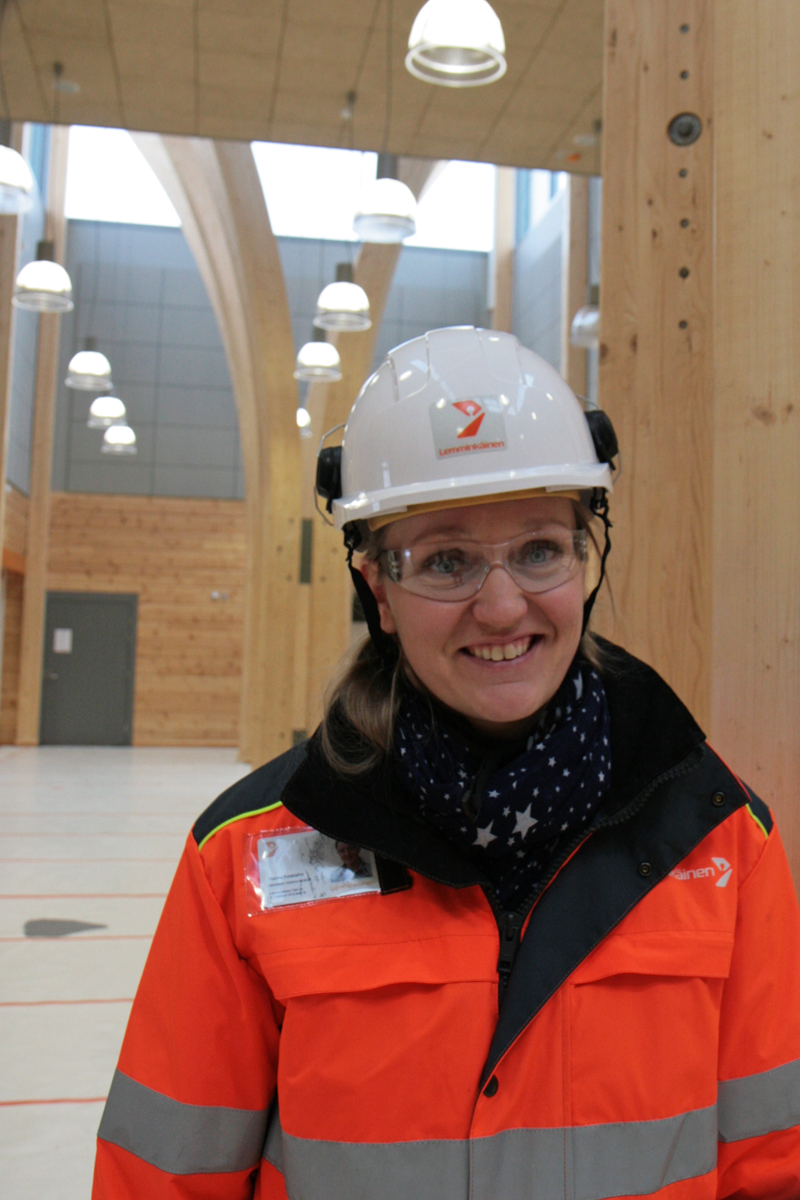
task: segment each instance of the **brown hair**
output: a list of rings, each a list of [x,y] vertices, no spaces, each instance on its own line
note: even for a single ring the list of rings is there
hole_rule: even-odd
[[[345,775],[360,775],[373,769],[391,752],[396,720],[408,674],[406,659],[398,640],[396,661],[389,665],[369,636],[365,635],[343,658],[338,672],[327,690],[320,733],[322,755],[332,770]],[[371,533],[365,522],[361,528],[362,540],[358,550],[367,560],[376,561],[382,553],[387,526]],[[581,656],[599,671],[603,665],[603,653],[593,634],[587,629],[581,638],[580,649]],[[599,561],[600,551],[591,522],[591,514],[585,506],[572,501],[577,527],[586,531]],[[342,729],[349,731],[345,743],[342,737]]]

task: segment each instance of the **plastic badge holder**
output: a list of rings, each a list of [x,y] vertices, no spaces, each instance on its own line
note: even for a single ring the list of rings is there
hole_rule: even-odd
[[[328,837],[309,827],[301,828],[293,827],[250,835],[245,841],[245,877],[248,914],[253,916],[291,906],[305,906],[330,900],[363,895],[381,891],[374,853]]]

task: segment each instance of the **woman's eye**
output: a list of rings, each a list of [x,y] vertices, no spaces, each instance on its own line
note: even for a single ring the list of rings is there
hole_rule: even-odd
[[[462,551],[443,551],[431,555],[422,563],[421,571],[442,576],[448,576],[456,574],[464,570],[468,563],[467,557]]]
[[[562,549],[556,542],[541,540],[527,543],[520,552],[520,559],[523,563],[533,566],[546,565],[551,563],[560,556]]]

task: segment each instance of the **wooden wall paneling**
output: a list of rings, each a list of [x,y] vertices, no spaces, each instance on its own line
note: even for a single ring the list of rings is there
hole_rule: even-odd
[[[10,483],[6,483],[4,491],[5,501],[5,510],[3,548],[10,551],[24,559],[27,549],[27,533],[29,500],[26,495]]]
[[[712,281],[713,195],[713,0],[606,0],[601,313],[599,400],[614,421],[621,447],[622,475],[612,501],[615,547],[608,566],[617,608],[614,620],[606,603],[598,611],[599,627],[660,670],[706,728],[710,717],[711,677],[710,656],[713,468]],[[676,146],[666,134],[673,116],[688,111],[700,115],[704,132],[692,146]]]
[[[4,571],[2,580],[3,594],[3,625],[2,676],[0,680],[0,744],[14,744],[17,739],[17,727],[22,611],[23,587],[23,576],[17,572]]]
[[[492,267],[494,274],[493,288],[492,327],[497,330],[512,332],[513,315],[514,257],[516,238],[516,169],[507,167],[497,167],[496,179],[495,238]]]
[[[50,495],[60,324],[59,315],[41,314],[39,318],[31,457],[28,532],[28,549],[23,597],[17,729],[17,742],[24,745],[38,745],[40,711],[43,644],[50,507]],[[46,236],[54,242],[58,260],[64,261],[66,223],[64,208],[69,127],[53,126],[50,130],[50,143],[46,208]]]
[[[245,582],[245,504],[239,501],[54,493],[52,501],[48,582],[49,590],[138,593],[138,618],[135,675],[133,742],[137,745],[238,745]]]
[[[587,303],[587,293],[589,258],[589,178],[572,175],[568,178],[564,209],[564,221],[562,281],[562,339],[561,372],[575,393],[580,396],[587,395],[587,351],[572,345],[570,339],[571,324],[577,311]]]
[[[249,145],[147,135],[136,138],[179,212],[187,240],[208,291],[226,351],[236,399],[245,474],[248,556],[240,749],[243,758],[257,765],[290,747],[293,724],[293,685],[301,511],[301,459],[295,416],[297,401],[292,328],[279,254]]]
[[[800,551],[796,537],[800,521],[800,287],[800,115],[797,86],[800,75],[800,6],[793,0],[717,0],[716,11],[715,113],[716,117],[716,254],[715,277],[714,575],[712,736],[721,753],[776,812],[799,889],[800,881]]]

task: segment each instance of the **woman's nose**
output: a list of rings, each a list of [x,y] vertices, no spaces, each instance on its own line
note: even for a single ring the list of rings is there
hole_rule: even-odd
[[[473,614],[481,624],[501,628],[512,627],[526,614],[528,605],[526,597],[505,568],[500,564],[493,564],[473,604]]]

